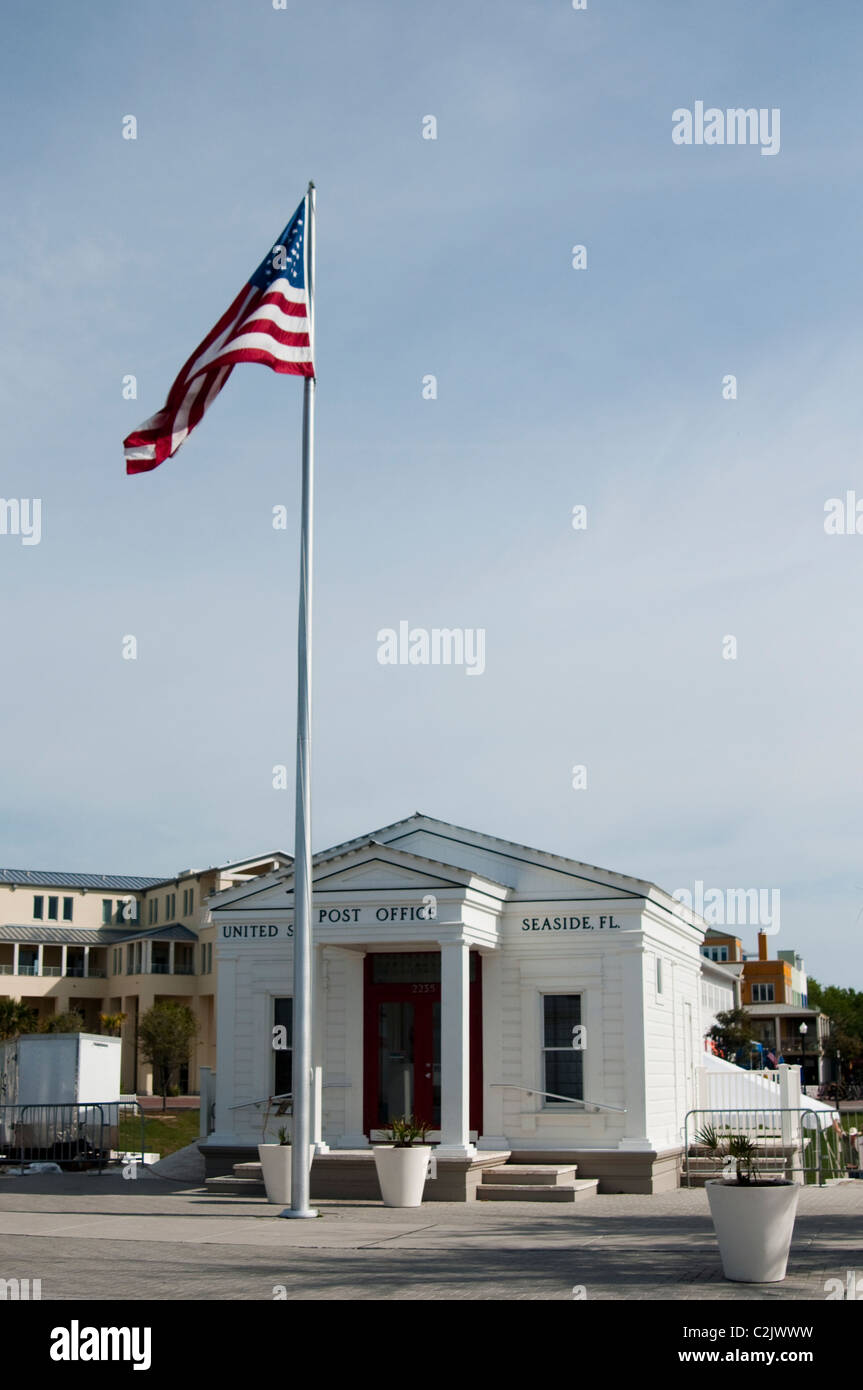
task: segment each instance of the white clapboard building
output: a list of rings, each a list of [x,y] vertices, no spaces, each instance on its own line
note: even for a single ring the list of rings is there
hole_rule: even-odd
[[[315,1156],[312,1195],[375,1193],[371,1145],[391,1117],[412,1113],[431,1125],[439,1172],[431,1196],[471,1198],[485,1167],[505,1162],[576,1164],[580,1178],[596,1177],[601,1191],[653,1192],[677,1186],[685,1113],[695,1105],[695,1070],[702,1060],[700,990],[704,921],[650,883],[417,814],[316,855],[314,863]],[[291,1051],[272,1046],[291,1029],[293,890],[291,869],[283,868],[210,898],[218,952],[217,1069],[213,1131],[203,1145],[210,1176],[230,1173],[238,1160],[255,1158],[267,1099],[291,1090]]]

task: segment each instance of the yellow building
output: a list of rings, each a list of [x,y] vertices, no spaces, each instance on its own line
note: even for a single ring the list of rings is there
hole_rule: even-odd
[[[185,870],[170,878],[0,869],[0,998],[18,999],[37,1012],[40,1022],[51,1014],[74,1010],[82,1015],[86,1032],[100,1032],[99,1013],[123,1013],[122,1085],[125,1093],[149,1094],[152,1089],[152,1068],[138,1054],[138,1019],[155,1003],[171,999],[188,1005],[198,1017],[199,1031],[188,1066],[179,1079],[180,1090],[196,1093],[200,1066],[215,1068],[216,1050],[214,929],[207,906],[209,896],[291,864],[290,856],[278,853],[201,870]]]

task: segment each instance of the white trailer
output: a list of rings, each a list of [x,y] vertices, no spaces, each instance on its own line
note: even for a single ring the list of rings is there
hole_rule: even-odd
[[[83,1033],[53,1034],[25,1034],[0,1046],[0,1099],[4,1104],[27,1105],[82,1104],[88,1102],[120,1102],[121,1039]]]
[[[105,1153],[116,1147],[119,1118],[121,1039],[83,1033],[57,1034],[25,1034],[0,1045],[0,1163],[4,1156],[20,1160],[51,1156],[66,1162],[83,1161],[89,1153]]]

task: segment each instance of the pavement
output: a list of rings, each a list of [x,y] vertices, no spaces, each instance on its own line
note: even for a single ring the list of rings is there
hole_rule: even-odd
[[[141,1171],[134,1182],[114,1173],[0,1177],[0,1278],[41,1279],[42,1300],[122,1299],[195,1300],[573,1300],[825,1300],[830,1278],[845,1284],[850,1270],[863,1285],[863,1180],[802,1189],[787,1279],[777,1285],[733,1285],[723,1278],[704,1190],[681,1190],[658,1196],[602,1195],[565,1207],[523,1203],[430,1203],[416,1209],[388,1209],[375,1202],[325,1200],[316,1204],[321,1215],[317,1220],[287,1221],[262,1198],[227,1197]]]

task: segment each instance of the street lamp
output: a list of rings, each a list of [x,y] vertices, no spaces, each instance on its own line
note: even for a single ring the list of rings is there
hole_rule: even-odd
[[[806,1037],[808,1030],[807,1025],[804,1020],[799,1027],[799,1031],[801,1038],[802,1053],[801,1068],[802,1084],[805,1092],[805,1087],[806,1083],[805,1076],[805,1047]]]

